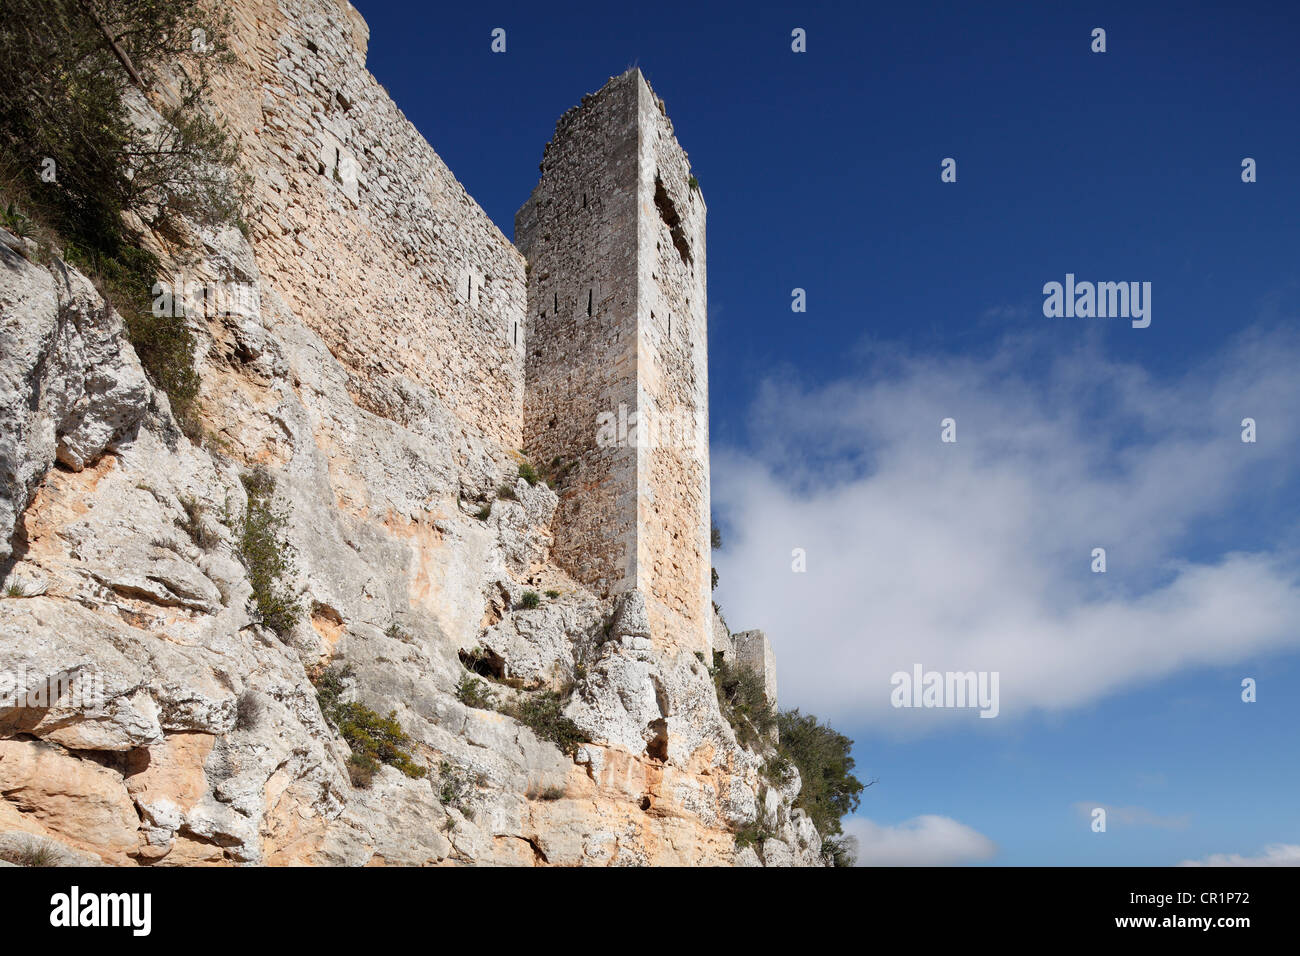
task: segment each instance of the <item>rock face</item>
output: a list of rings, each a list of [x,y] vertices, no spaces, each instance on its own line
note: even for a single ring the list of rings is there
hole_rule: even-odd
[[[755,865],[824,865],[818,833],[793,805],[799,780],[764,781],[765,753],[743,747],[720,712],[706,654],[659,646],[652,638],[653,609],[639,590],[605,596],[574,580],[555,559],[557,494],[519,478],[523,357],[505,323],[524,302],[524,263],[363,68],[366,27],[349,5],[326,0],[234,2],[236,64],[221,74],[221,102],[260,181],[250,236],[189,221],[186,257],[161,254],[168,269],[203,283],[245,283],[256,287],[258,307],[187,318],[197,340],[204,441],[182,436],[165,396],[148,382],[120,318],[87,278],[57,256],[41,265],[31,244],[0,232],[0,578],[0,848],[39,844],[61,861],[161,865]],[[280,545],[294,559],[285,584],[304,611],[295,626],[277,634],[260,618],[237,529],[250,501],[242,478],[256,468],[274,478],[274,505],[287,516]],[[349,773],[350,748],[323,712],[313,679],[336,674],[343,697],[399,722],[421,777],[382,763],[367,782]],[[558,706],[577,741],[560,747],[536,711]],[[373,297],[408,282],[405,325]],[[737,849],[735,834],[761,824],[767,839]],[[142,99],[136,122],[164,122]],[[333,148],[337,177],[316,170]],[[733,647],[719,617],[711,634]]]
[[[0,436],[0,561],[11,557],[14,526],[55,458],[76,472],[133,429],[144,413],[147,394],[145,377],[137,358],[124,339],[122,320],[106,306],[86,277],[65,267],[46,269],[33,266],[19,252],[21,244],[11,236],[0,248],[4,269],[0,279],[0,399],[7,420]]]

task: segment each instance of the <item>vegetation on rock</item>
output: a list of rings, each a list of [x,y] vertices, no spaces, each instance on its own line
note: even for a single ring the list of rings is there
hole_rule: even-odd
[[[842,834],[841,818],[858,808],[861,793],[866,787],[852,773],[856,762],[851,755],[852,740],[810,714],[802,714],[797,708],[780,712],[777,718],[781,754],[798,768],[803,786],[794,806],[803,808],[824,838]]]
[[[344,702],[342,696],[350,671],[346,669],[321,669],[311,676],[323,716],[337,730],[352,750],[348,768],[353,784],[359,787],[368,787],[381,762],[393,766],[409,777],[422,778],[428,773],[427,768],[417,765],[409,752],[410,738],[402,729],[393,710],[386,717],[358,702]]]
[[[766,740],[777,723],[777,716],[766,695],[762,676],[750,668],[731,664],[715,653],[715,666],[712,672],[720,711],[732,726],[742,746],[753,747]]]
[[[273,502],[275,480],[268,471],[260,467],[240,477],[247,494],[247,506],[238,530],[237,551],[246,569],[253,591],[252,596],[263,624],[280,635],[286,635],[302,616],[302,606],[289,588],[289,582],[296,570],[290,547],[283,536],[288,514]]]
[[[503,707],[502,712],[530,728],[540,738],[555,743],[565,755],[573,756],[580,745],[591,742],[589,736],[572,720],[563,714],[564,700],[557,691],[542,691],[519,702],[513,702]]]
[[[488,689],[484,681],[465,673],[461,678],[456,689],[456,696],[464,705],[478,709],[492,709],[495,704],[495,697]]]
[[[444,759],[439,765],[437,790],[440,802],[445,806],[453,807],[462,813],[468,819],[474,819],[474,813],[469,802],[475,790],[475,782],[469,772]]]

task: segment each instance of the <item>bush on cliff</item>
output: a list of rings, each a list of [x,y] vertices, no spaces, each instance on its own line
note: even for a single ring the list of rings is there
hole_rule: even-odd
[[[353,752],[352,762],[361,772],[366,786],[380,762],[393,766],[409,777],[420,779],[428,773],[427,768],[415,764],[408,750],[410,738],[402,729],[393,710],[385,717],[359,703],[341,704],[334,714],[334,724]],[[356,784],[358,775],[354,772],[353,777]]]
[[[484,681],[465,673],[461,678],[456,689],[456,695],[460,702],[472,708],[481,709],[493,709],[495,702],[495,697],[488,689]]]
[[[730,664],[719,655],[715,655],[715,666],[712,671],[720,710],[731,725],[741,746],[753,747],[769,736],[777,721],[776,713],[766,696],[763,677],[751,668]]]
[[[252,586],[252,596],[263,624],[280,635],[286,635],[302,616],[302,607],[288,585],[296,569],[290,547],[283,536],[288,514],[274,503],[275,480],[264,468],[259,468],[240,477],[247,494],[247,506],[238,529],[237,549]]]
[[[341,701],[345,681],[352,672],[346,668],[323,668],[310,675],[323,716],[339,732],[352,751],[348,769],[354,786],[368,787],[381,762],[396,767],[409,777],[422,778],[428,773],[427,768],[417,765],[409,753],[410,738],[402,729],[393,710],[386,718],[361,703]]]
[[[841,818],[859,807],[861,793],[866,787],[852,773],[855,763],[851,755],[853,741],[810,714],[801,714],[797,708],[780,712],[777,718],[781,754],[798,768],[803,786],[794,806],[804,809],[825,839],[842,833]],[[837,842],[841,854],[848,851],[844,841]]]
[[[553,742],[567,755],[573,756],[581,744],[590,743],[590,737],[572,720],[563,714],[564,700],[556,691],[543,691],[522,701],[509,704],[502,708],[502,712],[529,727],[539,738]]]
[[[440,802],[445,806],[454,807],[470,820],[474,819],[474,812],[470,804],[476,788],[475,781],[471,773],[447,760],[443,760],[439,763],[437,792]]]

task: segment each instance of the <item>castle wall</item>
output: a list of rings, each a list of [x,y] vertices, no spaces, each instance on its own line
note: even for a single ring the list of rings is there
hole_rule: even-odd
[[[529,261],[529,323],[524,411],[525,447],[537,461],[571,467],[562,486],[554,555],[576,577],[606,594],[637,588],[644,591],[653,637],[662,648],[707,651],[711,647],[704,205],[661,104],[638,70],[615,79],[562,117],[542,161],[542,179],[516,218],[516,242]]]
[[[665,646],[707,651],[711,646],[704,203],[659,100],[637,70],[618,78],[563,116],[543,158],[541,182],[515,220],[518,249],[506,240],[364,67],[365,26],[348,4],[331,0],[249,0],[234,8],[236,67],[223,71],[215,99],[256,178],[257,219],[249,224],[259,268],[349,372],[349,389],[359,406],[408,426],[423,393],[458,416],[468,432],[526,452],[540,468],[563,474],[553,558],[578,579],[605,596],[641,588],[655,639]]]
[[[367,26],[346,0],[246,0],[232,7],[234,66],[220,70],[213,102],[238,139],[240,151],[255,180],[251,235],[259,269],[349,371],[352,396],[365,409],[408,425],[413,392],[425,391],[456,414],[469,430],[512,449],[522,446],[525,262],[364,66]]]

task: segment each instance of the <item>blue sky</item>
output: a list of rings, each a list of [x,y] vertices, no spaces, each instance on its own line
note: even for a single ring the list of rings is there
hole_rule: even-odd
[[[1300,725],[1300,427],[1300,123],[1300,10],[1293,4],[902,4],[436,5],[358,0],[371,29],[369,67],[507,236],[561,112],[634,63],[662,96],[709,205],[710,394],[715,506],[725,530],[717,596],[734,628],[765,627],[777,648],[783,704],[815,711],[855,738],[860,776],[875,780],[851,828],[875,862],[1162,865],[1299,846],[1297,730]],[[1001,715],[890,708],[888,674],[913,664],[1003,673]],[[1089,280],[1151,282],[1152,325],[1134,330],[1126,320],[1044,318],[1042,285],[1071,273]],[[1082,805],[1111,807],[1107,833],[1092,833]],[[939,443],[939,418],[958,420],[958,443]],[[1090,573],[1091,547],[1107,547],[1107,574]],[[1242,444],[1239,421],[1255,417],[1260,441]],[[1258,703],[1239,700],[1244,676],[1259,680]],[[808,312],[790,312],[791,288],[807,289]],[[507,53],[489,52],[492,28],[507,29]],[[808,572],[790,572],[791,548],[806,548]],[[790,52],[792,28],[807,30],[807,53]],[[939,182],[944,157],[957,160],[957,183]],[[1090,52],[1092,28],[1106,29],[1107,53]],[[1242,158],[1257,160],[1258,182],[1241,182]]]

